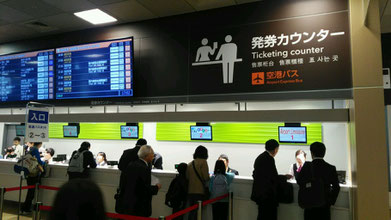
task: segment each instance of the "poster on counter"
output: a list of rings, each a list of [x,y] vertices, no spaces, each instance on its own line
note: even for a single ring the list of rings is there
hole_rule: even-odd
[[[352,88],[349,22],[349,11],[343,11],[334,13],[262,22],[234,27],[212,27],[195,29],[191,34],[190,76],[189,95],[254,93],[308,90],[344,89]]]

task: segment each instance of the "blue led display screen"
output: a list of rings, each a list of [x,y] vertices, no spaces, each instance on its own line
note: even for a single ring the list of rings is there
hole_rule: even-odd
[[[56,49],[57,63],[57,76],[56,99],[69,99],[92,98],[125,97],[133,96],[133,57],[133,38],[125,39],[66,47]]]
[[[48,50],[38,51],[0,56],[0,96],[1,102],[29,101],[36,100],[47,100],[54,99],[54,49]]]

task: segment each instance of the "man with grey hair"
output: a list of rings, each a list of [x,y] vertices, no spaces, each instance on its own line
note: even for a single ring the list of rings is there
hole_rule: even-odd
[[[143,145],[138,152],[139,159],[133,162],[131,162],[123,172],[124,176],[122,185],[123,189],[122,205],[123,213],[125,214],[137,216],[148,217],[152,214],[152,196],[157,194],[158,191],[161,187],[160,183],[153,186],[151,184],[151,170],[148,164],[151,163],[154,158],[154,152],[151,146],[147,145]]]

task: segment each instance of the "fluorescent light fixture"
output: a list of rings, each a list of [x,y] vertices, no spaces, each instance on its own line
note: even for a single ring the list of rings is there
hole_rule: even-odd
[[[113,22],[117,21],[117,19],[100,10],[101,9],[93,9],[84,11],[80,12],[77,12],[73,14],[95,25],[100,24]]]

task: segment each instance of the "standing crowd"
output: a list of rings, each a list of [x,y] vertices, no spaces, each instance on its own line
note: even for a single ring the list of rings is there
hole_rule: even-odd
[[[296,163],[292,165],[287,175],[278,175],[274,159],[279,150],[279,144],[276,140],[272,139],[265,143],[265,151],[257,157],[254,163],[253,178],[253,184],[251,198],[258,206],[258,220],[277,220],[278,207],[280,202],[280,184],[288,179],[295,179],[299,186],[298,203],[304,210],[304,220],[331,220],[330,208],[336,202],[340,188],[336,168],[323,160],[326,152],[325,144],[318,142],[312,143],[310,147],[312,162],[306,162],[306,153],[299,149],[295,155]],[[165,200],[165,204],[173,209],[173,213],[184,209],[199,202],[225,195],[231,191],[231,184],[238,171],[229,167],[228,155],[222,154],[215,163],[213,175],[209,175],[208,156],[208,150],[203,146],[198,146],[193,155],[193,160],[188,164],[182,163],[177,166],[178,174],[171,182]],[[152,197],[158,193],[162,186],[157,182],[153,184],[152,168],[162,169],[162,156],[155,152],[145,139],[139,139],[135,147],[124,151],[119,162],[118,168],[121,172],[118,190],[115,196],[116,203],[115,208],[118,213],[136,216],[149,217],[152,213]],[[68,169],[69,181],[57,194],[51,214],[51,219],[105,219],[105,217],[96,217],[101,215],[103,209],[97,210],[97,207],[102,208],[104,204],[88,198],[102,199],[100,189],[95,184],[88,180],[90,168],[95,168],[99,164],[107,164],[106,154],[102,152],[98,153],[96,160],[90,150],[90,142],[83,142],[78,150],[72,153]],[[45,173],[45,167],[54,154],[54,150],[50,148],[46,150],[45,156],[40,154],[41,143],[28,143],[24,146],[19,147],[20,139],[15,138],[14,143],[16,150],[24,152],[15,167],[15,171],[19,173],[24,170],[28,185],[34,185],[40,182],[40,173]],[[228,220],[228,199],[224,199],[212,204],[213,220]],[[24,203],[22,207],[22,212],[30,212],[32,201],[34,197],[34,189],[29,189]],[[32,157],[37,163],[37,175],[31,170],[19,164],[21,160],[27,160]],[[79,193],[87,196],[76,202],[71,202],[73,194]],[[197,211],[189,212],[187,219],[192,220],[197,219]],[[181,216],[175,219],[185,219]],[[94,214],[88,214],[89,210]]]

